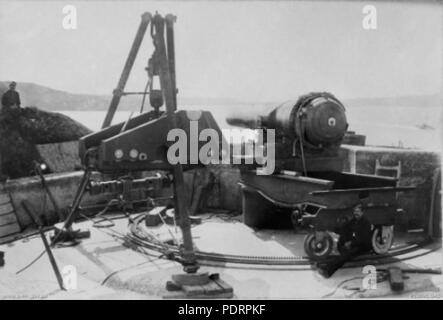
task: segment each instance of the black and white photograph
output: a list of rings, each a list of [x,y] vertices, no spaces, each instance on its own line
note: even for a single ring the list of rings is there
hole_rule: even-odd
[[[168,312],[182,319],[270,315],[273,300],[443,300],[442,200],[441,196],[443,16],[442,1],[240,1],[136,1],[108,0],[92,1],[0,0],[0,300],[162,300],[176,303]]]

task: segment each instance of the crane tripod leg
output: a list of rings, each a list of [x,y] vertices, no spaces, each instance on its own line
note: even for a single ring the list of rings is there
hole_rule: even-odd
[[[76,218],[78,214],[78,210],[83,196],[86,190],[86,187],[89,181],[91,172],[86,168],[80,184],[72,204],[68,215],[66,219],[61,228],[55,228],[54,234],[51,238],[51,244],[52,246],[58,243],[70,243],[77,244],[79,239],[90,238],[90,231],[73,230],[72,225]]]
[[[183,238],[182,264],[185,273],[172,275],[172,281],[166,282],[166,288],[170,293],[165,298],[212,298],[233,298],[233,288],[229,285],[220,279],[218,274],[210,274],[206,272],[198,272],[199,267],[194,250],[192,238],[190,219],[184,201],[184,190],[183,173],[181,165],[174,166],[174,187],[176,214],[182,232]]]

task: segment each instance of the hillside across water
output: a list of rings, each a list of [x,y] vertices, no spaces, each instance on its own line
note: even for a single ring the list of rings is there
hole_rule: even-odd
[[[42,109],[50,111],[64,110],[77,111],[93,111],[107,110],[112,95],[76,94],[54,89],[44,86],[27,82],[19,82],[17,88],[21,95],[23,105],[33,106],[37,106]],[[423,108],[440,106],[442,97],[439,93],[430,95],[418,95],[391,97],[367,98],[356,98],[348,99],[345,97],[336,97],[347,107],[355,108],[394,107],[419,107]],[[298,96],[290,97],[282,97],[280,101],[243,101],[227,97],[218,99],[210,98],[202,98],[184,97],[180,95],[178,96],[180,104],[184,106],[191,105],[200,105],[204,106],[215,105],[276,105],[290,99],[296,99]],[[137,111],[141,103],[141,96],[128,95],[122,98],[119,107],[120,110],[133,111]],[[0,92],[4,92],[8,87],[9,81],[0,81]],[[322,89],[315,88],[311,91],[321,91]]]
[[[440,94],[422,96],[409,96],[374,98],[347,99],[343,97],[338,97],[346,107],[349,129],[367,136],[367,145],[399,146],[432,150],[441,150],[441,127],[442,119]],[[44,110],[61,112],[73,118],[92,130],[99,130],[102,123],[112,95],[73,94],[66,92],[52,89],[32,83],[18,83],[17,89],[21,95],[23,105],[36,106]],[[231,128],[225,121],[226,116],[233,110],[241,109],[246,112],[254,112],[276,105],[289,99],[296,99],[297,97],[282,97],[282,101],[274,102],[243,102],[228,98],[218,100],[210,99],[184,98],[178,95],[179,108],[194,109],[204,109],[212,112],[221,128]],[[137,114],[140,108],[141,96],[124,96],[121,101],[113,122],[125,121],[129,116],[131,111]],[[0,92],[6,89],[8,82],[2,81],[0,85]],[[150,109],[147,104],[145,110]]]

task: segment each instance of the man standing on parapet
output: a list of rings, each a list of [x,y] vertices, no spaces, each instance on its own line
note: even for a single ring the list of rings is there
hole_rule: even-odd
[[[2,96],[2,107],[1,112],[2,116],[6,123],[14,124],[16,119],[20,115],[21,105],[20,97],[19,93],[15,90],[16,88],[16,82],[12,81],[9,85],[9,90],[5,92]],[[7,176],[3,174],[2,169],[2,158],[0,153],[0,182],[4,182],[7,178]]]
[[[9,86],[9,90],[4,93],[2,97],[2,104],[4,111],[6,111],[19,110],[21,106],[20,96],[18,92],[14,89],[16,89],[16,82],[12,81]]]

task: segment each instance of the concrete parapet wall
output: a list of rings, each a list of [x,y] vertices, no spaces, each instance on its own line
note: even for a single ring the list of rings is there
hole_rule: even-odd
[[[367,146],[363,147],[359,146],[343,145],[342,149],[346,157],[345,166],[344,170],[348,172],[362,174],[375,174],[376,161],[378,160],[380,165],[385,166],[396,166],[400,164],[401,171],[398,186],[416,186],[416,190],[399,194],[398,199],[399,204],[405,211],[404,215],[399,219],[399,223],[408,228],[427,228],[427,223],[431,207],[433,180],[435,173],[441,166],[441,161],[440,154],[436,152],[394,148],[371,147]],[[385,171],[378,174],[393,176],[391,172]]]
[[[42,187],[41,181],[38,176],[29,177],[10,180],[5,183],[4,188],[10,195],[15,208],[18,221],[22,229],[24,229],[32,224],[31,218],[27,215],[22,206],[22,201],[25,200],[29,203],[34,212],[40,216],[44,222],[51,223],[58,222],[59,218],[49,198]],[[60,174],[51,174],[45,175],[47,185],[54,197],[60,209],[65,211],[71,204],[73,200],[83,173],[79,171]],[[108,194],[93,196],[86,193],[83,198],[82,205],[91,205],[99,203],[107,203],[112,197]]]

